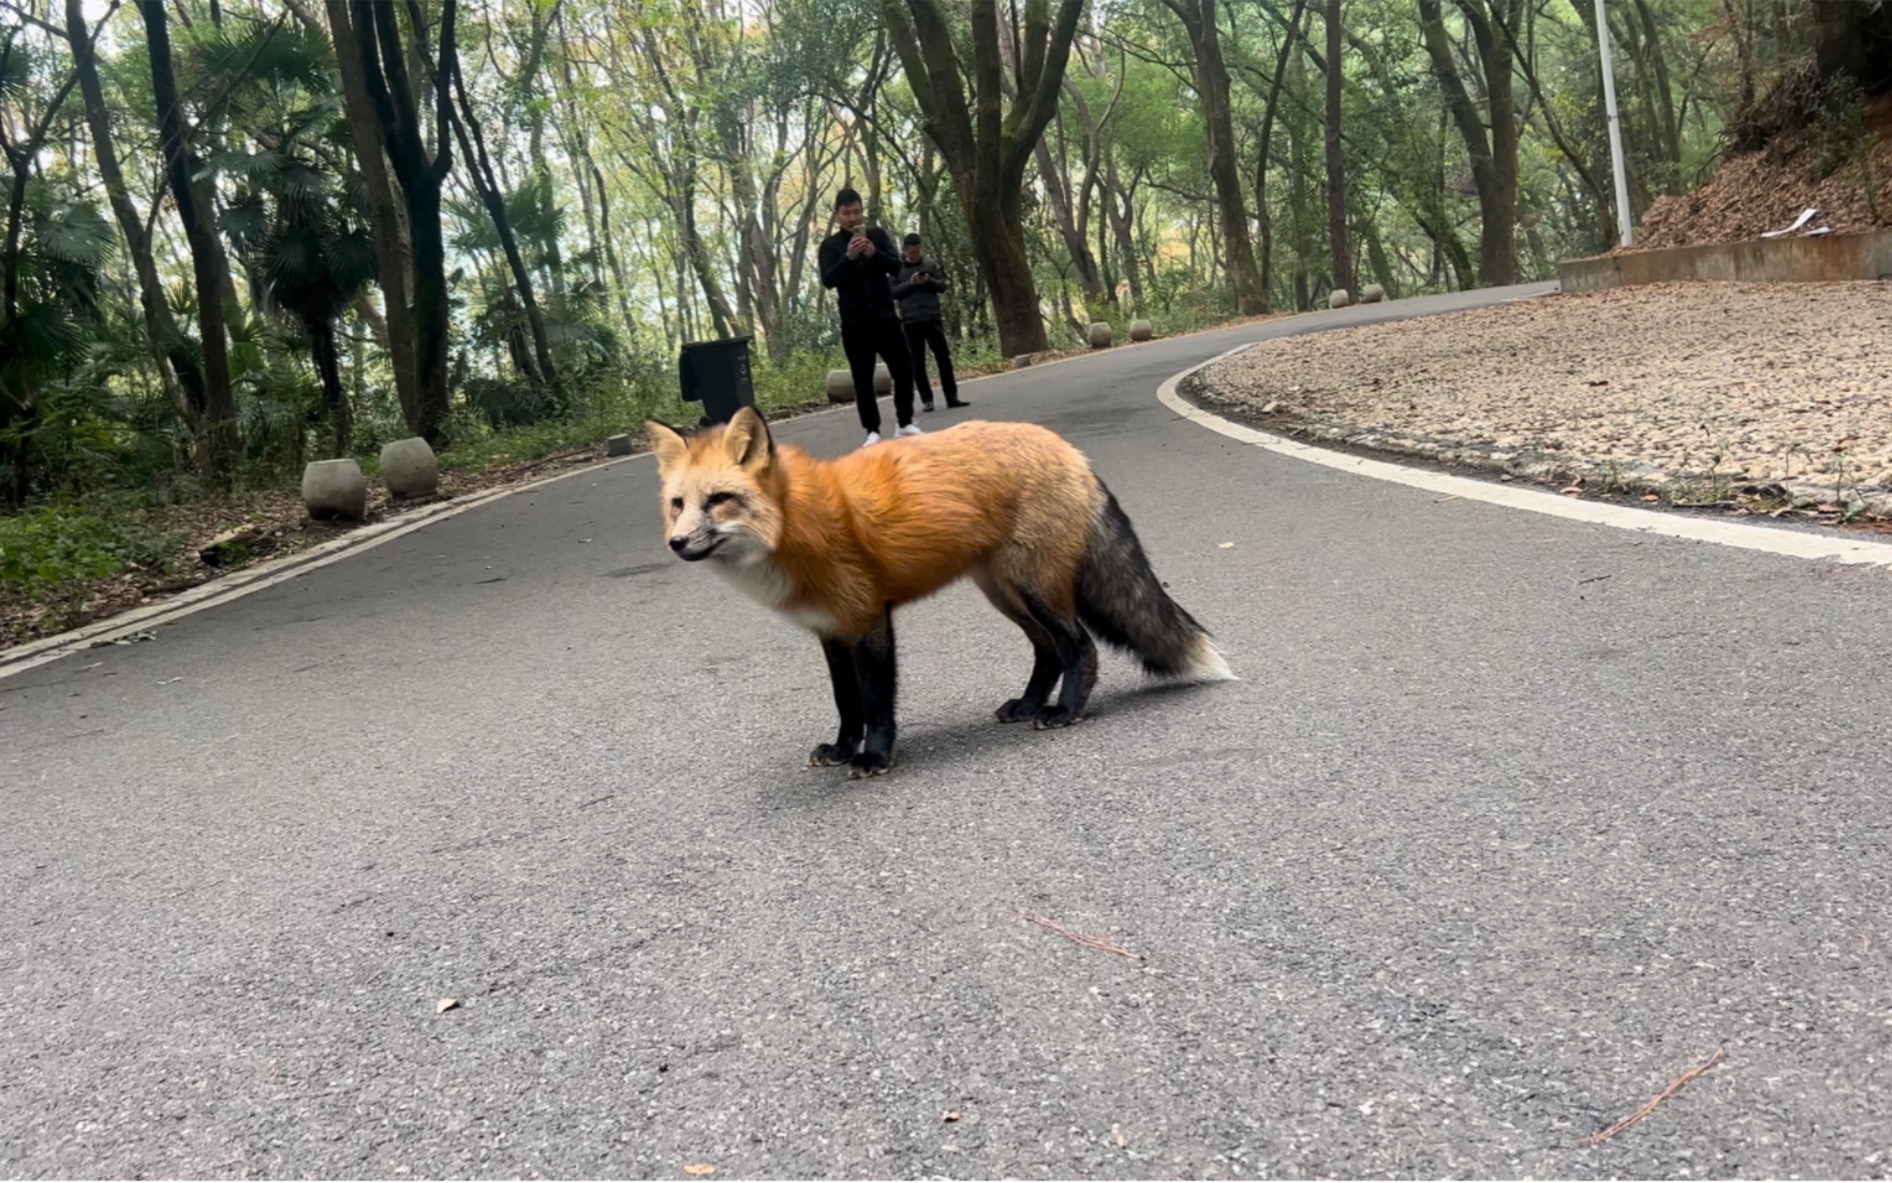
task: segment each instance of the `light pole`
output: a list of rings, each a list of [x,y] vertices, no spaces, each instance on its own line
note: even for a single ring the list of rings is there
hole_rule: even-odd
[[[1610,35],[1605,8],[1605,0],[1594,0],[1597,22],[1597,32],[1614,178],[1620,246],[1627,248],[1632,245],[1631,213],[1610,46]]]

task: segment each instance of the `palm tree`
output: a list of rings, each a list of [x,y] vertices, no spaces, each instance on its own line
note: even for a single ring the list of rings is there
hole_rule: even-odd
[[[292,316],[307,336],[310,354],[318,374],[330,428],[330,451],[338,457],[347,455],[352,442],[353,415],[341,377],[336,327],[337,321],[378,276],[378,262],[365,208],[348,198],[362,193],[359,183],[347,187],[353,194],[341,192],[333,179],[306,156],[281,149],[267,149],[251,157],[247,171],[252,191],[225,214],[225,229],[253,261],[260,289],[257,294],[264,310]]]
[[[214,45],[208,52],[248,62],[248,85],[231,93],[232,116],[252,128],[247,145],[233,145],[212,159],[212,167],[229,178],[235,197],[222,214],[222,228],[241,257],[261,311],[287,317],[303,331],[320,382],[333,455],[346,456],[352,443],[353,414],[341,376],[336,323],[379,274],[365,185],[358,171],[344,170],[351,144],[340,97],[327,82],[334,63],[331,48],[311,29],[264,27],[234,39],[236,53]]]

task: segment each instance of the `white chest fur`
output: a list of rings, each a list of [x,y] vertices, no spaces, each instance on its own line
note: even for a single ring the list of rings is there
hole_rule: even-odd
[[[827,614],[817,609],[787,607],[791,589],[787,580],[777,568],[767,561],[740,563],[712,562],[713,569],[737,591],[765,607],[774,611],[804,628],[821,634],[830,630],[833,622]]]

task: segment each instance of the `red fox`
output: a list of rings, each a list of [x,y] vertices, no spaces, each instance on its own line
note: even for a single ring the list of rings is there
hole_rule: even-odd
[[[896,667],[892,611],[967,577],[1026,635],[1035,652],[1026,689],[995,712],[1003,723],[1031,719],[1039,729],[1078,723],[1097,677],[1097,652],[1090,633],[1137,656],[1151,675],[1190,681],[1231,680],[1234,676],[1210,636],[1162,587],[1121,507],[1078,450],[1045,427],[971,420],[941,432],[884,442],[827,462],[774,440],[762,416],[746,406],[727,424],[685,436],[661,423],[647,423],[663,486],[663,516],[669,548],[684,561],[703,561],[747,595],[816,633],[826,657],[841,725],[836,740],[813,748],[809,766],[848,765],[853,778],[889,771],[894,755]]]

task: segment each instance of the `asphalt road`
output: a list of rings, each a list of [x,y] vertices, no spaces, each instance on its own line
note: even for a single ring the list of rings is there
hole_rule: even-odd
[[[1241,683],[1149,691],[1125,659],[1107,655],[1090,722],[1060,733],[999,726],[989,712],[1022,685],[1030,655],[1018,632],[963,586],[902,614],[901,765],[871,783],[801,766],[833,721],[819,648],[663,550],[652,465],[642,458],[506,499],[160,630],[154,642],[89,650],[0,683],[0,1173],[9,1176],[683,1176],[685,1164],[713,1164],[717,1176],[1880,1176],[1892,1173],[1892,754],[1889,574],[1670,540],[1436,497],[1263,453],[1179,420],[1153,397],[1161,379],[1244,339],[1473,303],[1480,295],[1326,314],[1138,347],[968,385],[974,415],[1039,420],[1076,440],[1115,489],[1177,598],[1218,634]],[[1601,1147],[1579,1145],[1720,1048],[1724,1062]],[[859,442],[850,412],[789,423],[781,435],[831,455]],[[1073,943],[1015,911],[1108,939],[1145,962]]]

